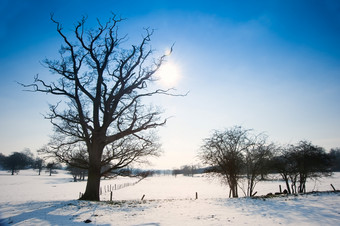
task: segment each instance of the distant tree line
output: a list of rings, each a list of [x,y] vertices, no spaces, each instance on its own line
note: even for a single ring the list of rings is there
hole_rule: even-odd
[[[288,145],[283,148],[268,142],[266,134],[256,134],[251,130],[245,129],[239,126],[237,126],[221,131],[214,131],[212,135],[208,138],[204,139],[204,143],[199,151],[198,155],[204,165],[208,166],[207,172],[221,177],[222,181],[226,183],[230,189],[229,197],[238,197],[239,187],[247,197],[256,195],[255,188],[256,184],[270,173],[278,173],[286,183],[285,193],[300,193],[306,191],[306,181],[309,179],[315,179],[324,176],[328,176],[332,172],[340,170],[340,148],[333,149],[327,154],[324,149],[313,144],[307,141],[301,141],[295,145]]]
[[[177,175],[181,174],[185,176],[194,176],[196,174],[200,174],[206,171],[204,170],[206,169],[200,167],[196,165],[184,165],[178,169],[174,169],[172,170],[172,174],[173,176],[177,176]]]
[[[47,163],[42,159],[38,157],[35,157],[29,149],[25,149],[24,151],[20,152],[14,152],[10,155],[6,156],[1,153],[0,154],[0,169],[6,170],[10,172],[12,174],[10,175],[18,174],[20,170],[29,169],[34,169],[38,171],[38,175],[40,175],[42,170],[45,169],[50,175],[55,171],[53,170],[61,168],[61,164],[54,162],[49,162]]]

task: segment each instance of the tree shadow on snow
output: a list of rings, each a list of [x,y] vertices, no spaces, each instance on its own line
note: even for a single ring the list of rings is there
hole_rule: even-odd
[[[91,222],[95,223],[96,219],[95,220],[96,215],[93,214],[95,209],[95,205],[93,205],[74,200],[75,201],[58,201],[36,202],[30,202],[18,204],[5,203],[0,209],[0,226],[7,225],[17,224],[28,225],[84,225],[84,222]],[[108,224],[101,224],[104,225],[110,225]]]
[[[67,178],[59,177],[53,177],[53,174],[52,176],[48,176],[47,178],[47,175],[44,179],[44,183],[47,184],[63,184],[73,182],[73,178],[70,176],[69,178],[65,177]],[[80,181],[78,182],[82,182],[84,181]]]
[[[321,224],[319,225],[333,225],[340,222],[339,216],[340,212],[334,206],[333,208],[326,203],[319,205],[313,205],[316,203],[323,202],[322,198],[324,195],[325,199],[327,195],[334,195],[332,194],[325,194],[321,196],[320,195],[320,199],[314,197],[307,198],[303,196],[297,196],[281,197],[265,199],[254,199],[248,198],[240,199],[239,202],[234,202],[237,208],[241,208],[246,215],[256,215],[268,218],[281,219],[288,224],[292,224],[306,221],[311,222],[316,222]],[[337,195],[335,193],[334,198],[338,199]]]

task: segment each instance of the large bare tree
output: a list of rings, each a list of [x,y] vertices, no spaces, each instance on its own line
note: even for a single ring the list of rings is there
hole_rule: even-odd
[[[157,108],[141,104],[143,98],[161,94],[171,95],[171,90],[151,89],[150,84],[155,81],[155,74],[162,64],[167,55],[162,55],[156,59],[152,58],[153,51],[150,45],[150,41],[153,31],[146,29],[138,45],[133,45],[128,49],[121,48],[123,40],[126,46],[126,36],[121,38],[118,34],[118,25],[123,21],[114,15],[103,25],[98,19],[98,26],[94,29],[87,29],[85,17],[77,23],[72,33],[67,35],[60,23],[51,17],[64,43],[60,50],[60,60],[44,60],[45,64],[53,74],[57,74],[58,78],[55,82],[48,82],[36,76],[34,83],[23,86],[30,87],[32,91],[47,93],[61,97],[58,104],[50,105],[50,113],[45,117],[51,121],[55,129],[55,135],[49,144],[42,151],[52,155],[61,161],[73,166],[88,169],[88,179],[86,189],[81,199],[88,200],[99,200],[100,177],[114,170],[123,168],[137,161],[142,161],[144,156],[157,156],[160,151],[155,134],[150,131],[166,123],[166,119],[161,117],[161,111]]]

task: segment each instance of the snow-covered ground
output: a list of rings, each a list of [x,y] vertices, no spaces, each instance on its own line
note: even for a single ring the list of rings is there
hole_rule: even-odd
[[[273,198],[269,199],[254,199],[248,198],[228,199],[228,188],[220,183],[217,179],[211,179],[200,176],[191,177],[177,176],[158,176],[147,178],[133,186],[129,186],[118,190],[113,191],[113,203],[78,201],[79,193],[84,191],[86,182],[72,182],[72,177],[63,171],[51,176],[43,173],[40,177],[34,170],[25,170],[14,176],[4,171],[0,171],[0,225],[84,225],[86,220],[90,221],[89,225],[201,225],[240,225],[244,224],[253,225],[340,225],[340,193],[327,193]],[[330,183],[340,190],[340,173],[336,173],[332,177],[324,178],[317,182],[311,181],[307,184],[307,191],[328,191],[332,190]],[[137,179],[123,178],[112,180],[102,180],[102,200],[110,200],[109,186],[114,187],[122,184],[135,182]],[[279,191],[279,184],[284,190],[284,182],[278,181],[272,181],[260,182],[255,189],[258,195],[262,195]],[[196,191],[199,197],[196,201]],[[140,201],[144,194],[144,201]]]

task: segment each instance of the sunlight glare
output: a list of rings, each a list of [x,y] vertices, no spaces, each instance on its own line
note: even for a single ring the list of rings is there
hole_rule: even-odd
[[[176,85],[180,77],[180,72],[178,66],[173,62],[165,62],[159,69],[157,73],[158,78],[160,83],[165,86],[172,86]]]

